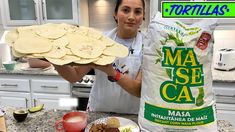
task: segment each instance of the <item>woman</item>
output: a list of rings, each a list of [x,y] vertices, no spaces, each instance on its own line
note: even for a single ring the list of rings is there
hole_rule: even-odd
[[[117,59],[114,63],[103,66],[94,65],[94,64],[74,66],[55,66],[60,75],[70,82],[76,82],[82,79],[82,77],[88,73],[91,69],[95,69],[96,80],[92,88],[90,96],[88,105],[88,109],[92,111],[103,111],[107,112],[128,113],[137,114],[139,109],[139,101],[141,85],[141,73],[140,69],[142,54],[142,35],[138,32],[141,24],[144,19],[144,15],[145,5],[144,0],[117,0],[115,9],[114,18],[117,24],[117,27],[106,34],[110,38],[119,43],[123,44],[128,47],[130,51],[129,56],[125,58],[121,58]]]

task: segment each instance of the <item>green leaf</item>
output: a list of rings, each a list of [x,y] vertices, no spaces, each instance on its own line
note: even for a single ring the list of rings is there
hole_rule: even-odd
[[[161,61],[161,58],[157,58],[155,62],[155,64],[156,64]]]
[[[157,53],[161,58],[162,56],[162,52],[160,50],[156,49]]]
[[[164,45],[165,45],[166,41],[162,40],[160,40],[161,44]]]
[[[169,78],[171,79],[172,77],[172,69],[166,68],[166,72]]]

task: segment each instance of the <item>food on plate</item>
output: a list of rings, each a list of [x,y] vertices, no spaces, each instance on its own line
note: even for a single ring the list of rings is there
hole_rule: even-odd
[[[18,57],[38,58],[45,59],[50,62],[57,65],[64,65],[70,63],[76,63],[81,64],[94,63],[98,65],[103,65],[110,64],[118,57],[126,57],[128,54],[128,48],[120,44],[105,36],[100,32],[94,29],[87,27],[70,25],[68,24],[57,24],[47,23],[49,24],[19,27],[10,31],[6,34],[5,41],[11,46],[14,57]],[[65,60],[69,57],[66,55],[72,56],[77,59],[73,59]]]
[[[107,120],[107,126],[110,128],[116,128],[120,127],[120,122],[118,118],[113,117],[109,117]]]
[[[118,128],[107,128],[103,131],[106,132],[120,132]]]
[[[38,105],[34,107],[28,109],[29,112],[32,113],[37,112],[42,110],[44,106],[44,104],[39,104],[41,105]]]
[[[104,123],[99,123],[101,124],[92,124],[91,129],[90,127],[89,132],[99,132],[97,131],[103,132],[107,127],[108,126]]]

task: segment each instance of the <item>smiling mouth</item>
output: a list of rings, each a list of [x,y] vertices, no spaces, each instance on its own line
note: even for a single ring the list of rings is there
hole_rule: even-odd
[[[132,23],[125,23],[129,26],[134,26],[136,24]]]

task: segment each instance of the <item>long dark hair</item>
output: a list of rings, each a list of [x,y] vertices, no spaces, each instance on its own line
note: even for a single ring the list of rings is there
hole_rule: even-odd
[[[119,6],[120,6],[123,0],[116,0],[116,4],[114,12],[116,13],[114,14],[117,14]],[[143,0],[141,0],[143,6],[143,10],[145,13],[145,1]],[[114,18],[116,22],[118,21]],[[145,18],[142,19],[145,20]]]

